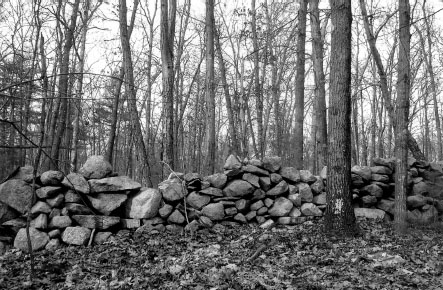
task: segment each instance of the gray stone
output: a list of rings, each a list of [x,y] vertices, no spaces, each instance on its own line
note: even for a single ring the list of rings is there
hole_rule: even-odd
[[[237,208],[233,207],[227,207],[229,208],[225,208],[225,215],[228,216],[233,216],[237,214],[238,212]]]
[[[201,216],[199,219],[200,224],[204,226],[204,227],[208,227],[209,228],[213,227],[214,224],[212,220],[209,218],[205,216]]]
[[[181,234],[183,231],[184,229],[185,228],[177,224],[171,224],[166,226],[166,231],[177,234]]]
[[[275,184],[280,183],[283,179],[281,175],[276,173],[271,173],[270,176],[271,183]]]
[[[300,208],[302,214],[306,216],[322,216],[323,214],[323,213],[315,204],[311,203],[304,203],[303,205],[302,203],[301,210]]]
[[[312,202],[317,205],[325,205],[326,203],[326,193],[324,192],[318,195],[314,196]]]
[[[292,208],[289,214],[289,217],[300,217],[302,214],[300,210],[301,209],[299,209],[295,207],[293,208]]]
[[[202,176],[198,173],[186,173],[183,178],[187,183],[188,183],[192,182],[196,180],[200,181],[202,180]]]
[[[354,208],[354,212],[356,217],[362,217],[370,219],[378,219],[383,220],[385,217],[385,211],[379,209],[369,208]]]
[[[258,217],[259,216],[264,215],[268,213],[268,209],[265,205],[264,207],[262,207],[259,209],[258,209],[256,213]]]
[[[268,211],[268,213],[272,216],[278,216],[276,217],[284,216],[288,215],[292,209],[294,205],[293,204],[289,199],[282,197],[278,197],[275,201],[273,205]]]
[[[57,208],[61,206],[64,202],[64,194],[61,193],[56,196],[52,198],[46,199],[47,204],[51,207],[53,208]]]
[[[359,188],[365,185],[366,182],[364,180],[361,176],[353,173],[351,173],[352,187],[357,188]]]
[[[95,156],[90,156],[85,163],[80,169],[78,173],[79,173],[88,179],[99,179],[104,178],[109,175],[112,171],[112,167],[110,163],[106,160],[104,156],[94,155]]]
[[[0,184],[0,202],[1,202],[16,210],[22,214],[26,212],[32,201],[32,189],[30,185],[24,181],[19,179],[12,179]]]
[[[282,167],[279,172],[282,177],[288,182],[291,183],[295,183],[300,182],[300,171],[293,167]]]
[[[310,184],[316,181],[317,180],[315,176],[308,170],[300,170],[300,178],[301,182],[307,183]]]
[[[413,208],[418,208],[423,206],[427,203],[425,197],[424,197],[421,195],[411,195],[413,196],[408,196],[406,202],[407,200],[407,206]]]
[[[262,161],[263,163],[263,167],[271,173],[276,172],[280,169],[282,164],[282,160],[281,157],[275,156],[266,156],[268,157],[264,157]]]
[[[270,198],[266,198],[264,201],[265,206],[267,207],[271,207],[273,205],[274,201],[274,200]]]
[[[61,244],[59,239],[50,239],[48,243],[46,244],[45,249],[49,251],[54,251],[58,249],[59,247],[60,249]]]
[[[127,200],[125,205],[126,217],[137,219],[148,219],[156,216],[159,210],[162,196],[158,190],[154,188],[143,188],[138,192],[129,196]]]
[[[21,228],[25,228],[27,223],[26,220],[26,219],[19,217],[20,218],[15,218],[7,221],[2,224],[2,226],[8,227],[8,228],[17,233]]]
[[[260,188],[259,182],[259,178],[258,176],[251,173],[244,173],[242,179],[248,182],[252,185],[257,188]]]
[[[30,226],[36,229],[47,229],[48,225],[48,218],[46,214],[42,213],[36,217],[36,218],[31,221]]]
[[[260,208],[264,206],[264,204],[262,200],[260,200],[256,202],[252,204],[251,203],[250,210],[254,211],[255,209],[255,211],[260,209]]]
[[[394,200],[382,199],[378,201],[377,208],[378,208],[392,215],[394,215],[394,208],[395,204]]]
[[[391,158],[385,159],[386,158],[375,157],[374,159],[373,157],[373,162],[375,165],[384,166],[390,168],[392,171],[395,167],[395,158]]]
[[[418,182],[413,185],[412,192],[413,195],[423,195],[428,193],[428,188],[426,183],[424,182]]]
[[[62,179],[63,181],[64,176],[62,172],[58,171],[50,170],[52,171],[47,171],[41,174],[40,179],[42,184],[46,186],[49,185],[61,185]]]
[[[223,191],[225,195],[225,196],[232,197],[241,197],[246,196],[253,193],[255,189],[249,182],[242,180],[234,180],[230,182],[229,182]]]
[[[68,190],[65,194],[65,199],[64,197],[65,202],[70,203],[78,203],[82,201],[82,199],[80,195],[74,191],[72,190]]]
[[[324,180],[328,179],[327,178],[327,166],[324,166],[321,171],[320,173],[320,177]]]
[[[249,212],[245,215],[246,220],[249,221],[253,220],[255,217],[256,219],[257,213],[256,211],[251,211]]]
[[[287,192],[288,192],[289,188],[287,182],[283,180],[282,180],[275,186],[266,192],[266,195],[269,196],[276,196],[281,195]]]
[[[275,223],[272,219],[270,219],[260,225],[260,228],[265,229],[271,228]]]
[[[133,180],[127,176],[117,176],[113,177],[109,177],[100,179],[89,179],[90,193],[116,192],[137,191],[141,189],[141,184]]]
[[[88,215],[73,215],[72,217],[77,223],[83,227],[92,229],[96,228],[101,230],[106,229],[119,223],[120,223],[120,217],[114,216],[110,216]]]
[[[112,232],[97,232],[94,237],[93,239],[93,243],[97,245],[103,244],[104,243],[112,236]]]
[[[45,202],[41,201],[37,201],[31,209],[31,213],[34,215],[35,214],[44,213],[49,214],[51,211],[51,207]]]
[[[394,172],[393,171],[391,168],[384,166],[373,166],[370,168],[372,173],[373,174],[390,175]]]
[[[120,224],[123,229],[130,229],[139,228],[141,224],[141,220],[139,219],[131,219],[121,218],[120,220]]]
[[[246,217],[241,213],[239,213],[234,216],[234,220],[241,223],[247,223]]]
[[[88,242],[91,234],[91,230],[89,228],[81,227],[77,227],[67,227],[64,231],[62,235],[62,241],[67,244],[74,245],[86,245]]]
[[[203,215],[209,218],[213,221],[218,221],[223,219],[225,215],[224,211],[224,207],[222,203],[211,203],[202,208],[202,213]]]
[[[191,221],[189,224],[188,223],[185,227],[185,231],[187,231],[193,233],[197,232],[200,227],[200,225],[198,221],[196,220]]]
[[[235,205],[238,210],[238,211],[242,211],[246,210],[246,209],[249,205],[249,200],[244,199],[240,199],[235,202]]]
[[[199,191],[199,193],[204,195],[216,197],[223,197],[223,191],[221,189],[213,187],[209,187],[205,189]]]
[[[72,225],[72,221],[70,217],[68,216],[56,216],[52,218],[49,223],[49,228],[53,229],[54,228],[58,228],[60,229],[68,227]]]
[[[384,183],[388,183],[389,181],[389,177],[388,175],[378,174],[373,173],[371,179],[374,181],[382,182]]]
[[[325,187],[322,179],[318,176],[316,176],[317,180],[313,183],[310,185],[311,189],[314,194],[318,194],[322,193],[325,189]]]
[[[192,192],[187,196],[186,200],[189,205],[194,208],[199,210],[201,209],[210,202],[211,199],[210,196],[197,193],[198,192]]]
[[[110,215],[112,211],[113,211],[119,207],[127,200],[128,196],[126,194],[110,193],[112,194],[104,193],[97,193],[99,194],[89,195],[87,196],[93,207],[101,213],[105,215]]]
[[[94,213],[89,209],[89,208],[82,204],[74,203],[65,203],[65,207],[64,209],[66,209],[69,215],[86,215]],[[62,215],[66,215],[67,214],[63,214],[63,209],[62,210]]]
[[[84,178],[84,176],[78,173],[72,173],[74,172],[70,173],[63,179],[62,184],[66,187],[76,191],[84,194],[88,194],[90,193],[90,189],[88,181]]]
[[[227,180],[227,176],[223,173],[215,173],[215,174],[208,176],[207,176],[203,179],[209,181],[210,185],[213,187],[221,189],[222,188],[226,185]]]
[[[310,186],[306,183],[302,183],[304,182],[297,184],[299,195],[300,193],[301,201],[304,202],[308,202],[308,203],[312,202],[313,198],[313,194]]]
[[[183,186],[181,182],[176,179],[172,179],[174,180],[168,180],[161,182],[158,186],[158,188],[163,197],[166,201],[173,202],[183,199],[185,195]]]
[[[33,179],[33,173],[34,169],[32,166],[28,165],[27,166],[19,167],[19,168],[13,175],[8,178],[11,179],[19,179],[24,181],[28,183],[32,183]]]
[[[56,229],[52,230],[49,232],[48,233],[49,238],[52,239],[59,238],[61,236],[61,232],[60,229]]]
[[[173,210],[173,206],[165,203],[159,210],[159,212],[158,212],[160,217],[162,218],[166,218],[171,214]]]
[[[62,187],[58,186],[46,186],[39,188],[36,191],[36,196],[37,194],[38,198],[43,199],[50,198],[54,196],[62,190]]]
[[[43,249],[49,241],[49,236],[44,232],[38,230],[30,226],[29,230],[32,249],[33,251],[37,251]],[[14,247],[19,249],[23,251],[24,252],[28,252],[28,242],[27,237],[26,228],[21,228],[18,232],[14,240]]]
[[[250,159],[248,162],[248,164],[259,167],[262,167],[263,166],[263,162],[261,160],[257,159]]]
[[[298,193],[298,187],[294,185],[290,184],[289,185],[289,194],[294,194]]]
[[[370,181],[372,176],[372,172],[370,167],[368,166],[364,166],[354,165],[351,169],[351,173],[355,174],[359,176],[366,182]]]
[[[263,191],[268,191],[271,187],[271,181],[270,177],[260,177],[259,180],[259,182],[261,189],[265,190]]]
[[[225,170],[224,173],[228,178],[232,178],[236,177],[242,173],[243,172],[241,168],[237,169]]]
[[[360,192],[361,193],[364,195],[370,195],[380,198],[383,196],[383,189],[379,186],[375,184],[369,184],[361,189]]]
[[[257,200],[264,199],[266,197],[266,193],[262,190],[260,189],[256,189],[253,194],[253,197],[251,199],[252,201]]]
[[[242,165],[238,158],[232,154],[230,155],[229,155],[225,162],[224,167],[222,167],[226,170],[239,169],[243,166]]]
[[[365,206],[372,206],[378,203],[376,202],[378,201],[376,197],[371,195],[366,195],[361,198],[362,201]]]
[[[293,201],[294,206],[299,207],[300,207],[302,203],[302,199],[300,194],[298,193],[294,194],[290,194],[289,193],[288,198],[292,203]]]
[[[0,203],[0,224],[15,218],[19,216],[19,213],[7,205],[1,202]]]
[[[269,172],[263,169],[253,165],[249,164],[246,165],[242,167],[242,171],[250,173],[255,175],[262,176],[262,177],[269,176]]]

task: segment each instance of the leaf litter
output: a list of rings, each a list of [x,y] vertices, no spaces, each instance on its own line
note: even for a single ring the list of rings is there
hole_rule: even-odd
[[[409,233],[403,236],[395,235],[390,224],[362,220],[358,222],[361,230],[359,237],[343,240],[325,237],[321,221],[311,221],[301,225],[276,227],[266,230],[255,227],[226,225],[222,231],[202,230],[191,236],[165,233],[154,235],[143,235],[134,239],[131,231],[121,231],[104,244],[91,247],[63,247],[53,252],[42,251],[35,254],[36,267],[33,284],[29,282],[30,268],[30,256],[13,249],[0,257],[0,289],[203,289],[411,289],[443,289],[443,246],[441,230],[426,228],[411,228]]]

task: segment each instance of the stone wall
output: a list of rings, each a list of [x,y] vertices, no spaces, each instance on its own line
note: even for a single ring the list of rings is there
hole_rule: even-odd
[[[46,171],[37,178],[37,200],[31,207],[31,232],[33,249],[54,249],[62,244],[83,245],[90,243],[102,243],[119,229],[136,229],[135,234],[147,233],[152,234],[167,230],[172,232],[195,231],[202,227],[220,227],[232,223],[254,223],[265,229],[273,224],[293,225],[321,217],[326,207],[326,167],[318,177],[307,170],[297,170],[292,167],[282,167],[280,157],[266,157],[262,160],[253,159],[241,162],[232,155],[227,158],[223,172],[204,177],[197,173],[174,173],[156,188],[142,188],[141,184],[125,176],[118,176],[112,172],[112,166],[101,156],[91,156],[78,173],[71,173],[66,176],[58,171]],[[391,160],[376,158],[372,167],[352,166],[353,198],[356,216],[384,219],[392,219],[394,207],[394,195],[393,172],[396,164]],[[0,227],[6,234],[0,235],[0,251],[3,242],[13,242],[14,247],[27,251],[24,216],[31,202],[32,192],[32,167],[22,167],[0,186]],[[427,223],[438,219],[443,210],[443,172],[441,163],[417,162],[410,158],[410,192],[407,200],[409,221]]]

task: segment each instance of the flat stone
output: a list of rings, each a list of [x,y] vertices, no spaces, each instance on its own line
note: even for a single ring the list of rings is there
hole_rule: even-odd
[[[226,185],[227,180],[227,176],[223,173],[215,173],[215,174],[208,176],[207,176],[203,179],[209,181],[210,185],[213,187],[221,189],[222,188]]]
[[[261,200],[260,200],[256,202],[252,204],[251,203],[250,210],[258,210],[262,207],[264,206],[264,202]]]
[[[384,166],[374,166],[370,167],[372,174],[390,175],[394,172],[393,171],[391,168]]]
[[[70,217],[68,216],[56,216],[52,218],[49,223],[49,228],[53,229],[54,228],[62,229],[68,227],[72,225],[72,221]]]
[[[163,197],[166,201],[173,202],[183,199],[185,195],[183,186],[181,182],[175,179],[171,180],[167,180],[162,182],[158,185],[158,188]]]
[[[90,193],[90,189],[88,181],[84,178],[84,176],[78,173],[72,173],[74,172],[70,173],[63,179],[62,184],[63,185],[68,188],[84,194],[88,194]]]
[[[213,187],[209,187],[205,189],[199,191],[199,193],[204,195],[218,197],[223,197],[223,191],[219,188]]]
[[[253,165],[249,164],[246,165],[242,167],[242,171],[246,172],[259,176],[269,176],[269,172],[268,171]]]
[[[268,211],[268,212],[271,216],[275,216],[279,217],[288,215],[292,209],[294,205],[293,204],[290,200],[284,197],[280,197],[275,200],[275,201],[273,205]]]
[[[246,196],[253,193],[255,189],[253,185],[252,186],[249,182],[242,180],[234,180],[230,182],[229,182],[223,191],[226,196],[231,197],[241,197]]]
[[[100,230],[107,229],[112,226],[117,224],[120,223],[120,217],[114,216],[109,216],[87,215],[73,215],[72,218],[73,219],[79,224],[83,227],[93,229],[95,228]]]
[[[282,167],[279,172],[282,177],[288,182],[291,183],[295,183],[300,182],[300,171],[293,167]]]
[[[49,236],[44,232],[38,230],[30,226],[29,230],[32,249],[33,251],[37,251],[43,249],[49,241]],[[28,252],[28,242],[27,237],[26,228],[21,228],[18,232],[14,240],[14,247],[19,249],[23,251],[24,252]]]
[[[38,198],[43,199],[50,198],[54,196],[62,190],[62,187],[58,186],[46,186],[39,188],[36,191],[36,196],[37,194]]]
[[[378,219],[383,220],[385,216],[385,212],[383,210],[370,208],[354,208],[354,212],[356,217],[362,217],[370,219]]]
[[[63,181],[64,176],[62,172],[58,171],[50,170],[52,171],[47,171],[41,174],[40,179],[42,184],[46,186],[47,185],[61,185],[62,179]]]
[[[127,176],[114,176],[116,177],[111,177],[99,179],[89,179],[90,193],[116,192],[137,191],[141,189],[141,184],[133,180]]]
[[[120,221],[121,226],[125,229],[132,229],[140,227],[141,223],[141,220],[139,219],[126,219],[122,218]]]
[[[62,235],[62,241],[67,244],[76,245],[86,245],[88,242],[91,234],[91,230],[89,228],[81,227],[77,227],[67,227],[64,231]]]
[[[266,192],[266,195],[269,196],[276,196],[281,195],[287,192],[288,192],[289,188],[287,182],[283,180],[282,180],[275,186]]]
[[[24,181],[19,179],[12,179],[0,184],[0,202],[1,202],[18,211],[19,213],[24,214],[27,210],[31,204],[32,200],[32,189],[30,185]]]
[[[89,195],[87,196],[93,207],[101,213],[105,215],[110,215],[112,211],[113,211],[119,207],[127,200],[128,196],[125,194],[111,193],[113,194],[103,193],[97,193],[99,194]]]
[[[112,167],[110,163],[106,160],[104,156],[94,155],[89,157],[85,163],[80,169],[78,173],[84,176],[85,178],[90,179],[99,179],[104,178],[109,175],[112,171]]]
[[[384,166],[390,168],[392,171],[395,167],[395,158],[385,158],[375,157],[374,159],[373,157],[373,162],[375,165]],[[414,160],[415,162],[415,159]]]
[[[187,203],[192,207],[199,210],[209,203],[211,199],[208,195],[198,194],[200,193],[195,192],[191,192],[186,198]]]
[[[82,204],[74,203],[65,203],[65,207],[64,209],[66,209],[68,214],[71,215],[86,215],[94,213],[89,209],[89,208]],[[62,215],[66,215],[67,214],[63,214],[63,210],[62,211]]]
[[[125,206],[126,217],[134,219],[148,219],[153,217],[157,215],[161,204],[162,196],[158,189],[152,188],[142,188],[140,191],[134,194],[130,195],[126,201]]]

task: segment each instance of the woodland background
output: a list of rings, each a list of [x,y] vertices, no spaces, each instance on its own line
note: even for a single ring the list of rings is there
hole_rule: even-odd
[[[199,1],[136,0],[132,1],[60,0],[1,0],[0,9],[0,181],[17,167],[26,164],[34,165],[40,145],[43,149],[41,171],[57,167],[67,172],[79,168],[89,155],[103,154],[107,156],[117,172],[128,175],[149,185],[156,185],[173,169],[177,171],[210,173],[220,170],[228,153],[235,153],[242,157],[281,156],[285,164],[319,173],[325,163],[327,106],[329,90],[330,31],[330,9],[327,1],[287,1],[283,0],[217,1],[211,6]],[[352,1],[352,164],[368,165],[374,157],[393,157],[394,141],[391,111],[397,95],[398,26],[397,3],[390,1]],[[410,118],[409,129],[424,157],[429,161],[442,160],[442,128],[443,100],[441,96],[441,82],[443,62],[442,5],[439,1],[411,1]],[[212,9],[214,19],[206,18],[207,9]]]

